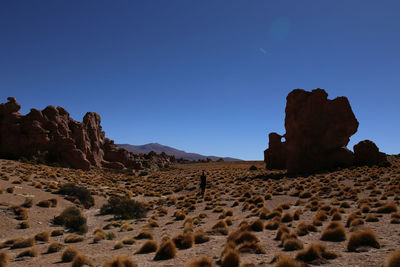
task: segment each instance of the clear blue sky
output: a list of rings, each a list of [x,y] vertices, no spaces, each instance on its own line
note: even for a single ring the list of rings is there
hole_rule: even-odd
[[[360,124],[348,147],[363,139],[372,139],[385,153],[400,153],[400,89],[400,1],[376,0],[295,0],[291,1],[283,0],[157,0],[126,1],[82,0],[1,0],[0,5],[0,89],[1,103],[9,96],[15,96],[22,106],[21,113],[28,113],[31,107],[43,109],[46,105],[64,106],[75,120],[81,120],[86,111],[95,111],[101,115],[103,128],[108,136],[118,143],[142,144],[156,142],[188,151],[210,155],[238,157],[244,159],[262,159],[268,141],[267,134],[272,131],[284,133],[284,119],[285,97],[294,88],[312,89],[318,87],[326,89],[330,97],[346,95]]]

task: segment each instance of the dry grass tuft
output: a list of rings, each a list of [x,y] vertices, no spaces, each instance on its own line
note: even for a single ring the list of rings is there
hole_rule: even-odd
[[[74,257],[74,258],[71,266],[73,267],[90,266],[94,266],[94,265],[90,259],[89,259],[85,256],[79,253]]]
[[[194,244],[194,235],[191,233],[184,233],[176,236],[172,239],[175,244],[177,248],[182,249],[186,249],[191,248]]]
[[[199,244],[207,242],[210,240],[210,237],[204,232],[200,230],[197,230],[194,234],[194,238],[195,244]]]
[[[262,220],[260,219],[258,219],[256,220],[251,223],[250,222],[249,229],[256,232],[262,232],[264,229],[264,224]]]
[[[347,246],[348,251],[353,252],[357,250],[357,248],[364,246],[368,246],[379,249],[380,245],[377,239],[376,235],[372,230],[368,229],[364,229],[359,231],[353,232],[350,236]]]
[[[340,242],[345,240],[346,238],[346,233],[345,229],[340,223],[336,222],[331,222],[327,227],[322,233],[321,238],[321,240],[326,241]]]
[[[61,257],[61,261],[64,262],[71,262],[79,253],[76,249],[70,246],[68,246],[63,252]]]
[[[400,266],[400,251],[394,251],[396,252],[392,252],[386,259],[384,265],[384,267],[396,267]]]
[[[50,234],[46,231],[42,231],[44,232],[41,232],[35,235],[35,240],[39,241],[48,242],[50,239]]]
[[[64,246],[64,245],[58,242],[52,242],[48,247],[47,252],[48,254],[57,252],[61,251]]]
[[[73,243],[82,242],[84,239],[84,237],[79,235],[73,234],[69,234],[65,237],[64,242],[67,243]]]
[[[37,257],[38,255],[38,253],[36,249],[32,248],[24,251],[23,251],[16,256],[16,258],[27,257]]]
[[[301,267],[301,265],[296,261],[287,256],[283,255],[280,255],[274,265],[274,267]]]
[[[326,262],[326,260],[335,258],[338,256],[335,252],[328,251],[324,245],[320,244],[313,243],[307,247],[303,250],[297,253],[296,258],[298,260],[310,263],[316,264],[320,264]]]
[[[283,247],[284,251],[291,251],[303,249],[303,242],[296,238],[287,238],[289,239],[285,239],[283,243]]]
[[[239,252],[235,249],[228,249],[224,254],[222,258],[221,265],[221,267],[239,267],[240,265],[240,257]]]
[[[103,264],[103,267],[137,267],[137,265],[132,259],[125,255],[120,255],[122,256],[117,256],[112,259],[113,260],[107,261]]]
[[[256,242],[244,242],[238,246],[238,249],[240,253],[245,253],[262,254],[266,254],[266,250],[264,248],[260,243]]]
[[[144,254],[153,252],[157,251],[158,247],[158,245],[156,241],[152,240],[148,240],[143,243],[143,244],[135,254]]]
[[[8,266],[9,258],[7,253],[3,252],[1,252],[0,255],[0,267],[4,267]]]
[[[161,244],[154,258],[154,260],[166,260],[174,258],[177,252],[177,250],[175,244],[172,240],[167,240]]]
[[[185,267],[213,267],[215,266],[213,260],[207,257],[202,257],[193,260],[186,264],[185,263]]]
[[[398,207],[396,203],[394,202],[389,202],[382,206],[377,209],[377,213],[382,213],[389,214],[387,213],[397,212]]]
[[[34,246],[35,244],[35,239],[33,238],[25,238],[27,239],[20,238],[22,239],[17,239],[11,247],[11,249],[25,248]]]

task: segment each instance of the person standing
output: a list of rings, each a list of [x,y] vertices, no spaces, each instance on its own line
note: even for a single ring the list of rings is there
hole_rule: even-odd
[[[206,177],[204,172],[203,170],[201,177],[200,176],[201,180],[200,185],[201,193],[202,197],[204,197],[206,185]]]

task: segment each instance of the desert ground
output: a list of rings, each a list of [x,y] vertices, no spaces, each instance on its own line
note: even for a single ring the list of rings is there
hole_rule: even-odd
[[[400,250],[400,239],[399,234],[400,212],[398,208],[400,197],[400,156],[390,156],[391,167],[358,167],[305,176],[287,177],[284,171],[267,171],[263,162],[219,162],[184,164],[177,164],[167,169],[135,172],[94,169],[85,171],[5,160],[0,160],[0,260],[9,263],[1,266],[99,266],[119,255],[125,255],[139,266],[232,266],[240,260],[241,266],[303,266],[312,265],[335,266],[382,266],[389,255]],[[147,212],[143,218],[122,220],[112,214],[101,214],[100,209],[111,196],[127,197],[141,202]],[[53,219],[70,206],[77,206],[87,221],[87,233],[80,234],[62,225],[54,224]],[[76,198],[59,193],[60,186],[68,183],[88,189],[94,198],[94,205],[87,208]],[[170,251],[170,259],[154,260],[159,247],[170,241],[177,247],[176,253]],[[203,200],[199,192],[200,175],[203,170],[207,175],[207,189]],[[75,256],[63,261],[63,255],[71,246],[78,251],[79,259]],[[196,265],[193,261],[206,256],[209,263]],[[283,260],[290,261],[292,265],[283,265]],[[145,249],[139,250],[145,242]],[[128,265],[107,265],[112,266],[132,266]]]

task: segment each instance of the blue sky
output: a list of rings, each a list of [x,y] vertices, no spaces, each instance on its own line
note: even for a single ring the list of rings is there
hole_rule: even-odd
[[[352,0],[325,1],[221,0],[156,0],[128,1],[80,0],[38,0],[2,0],[0,4],[0,91],[1,102],[14,95],[22,106],[21,112],[25,114],[32,108],[43,108],[48,105],[64,106],[75,120],[81,120],[86,111],[95,111],[101,115],[103,128],[108,136],[118,143],[142,144],[156,142],[188,151],[210,155],[229,156],[245,159],[262,159],[268,141],[267,134],[273,131],[284,134],[284,111],[287,94],[294,88],[312,89],[317,87],[326,89],[330,98],[346,95],[360,124],[348,147],[364,139],[372,139],[385,153],[400,153],[399,131],[400,61],[400,1]]]

